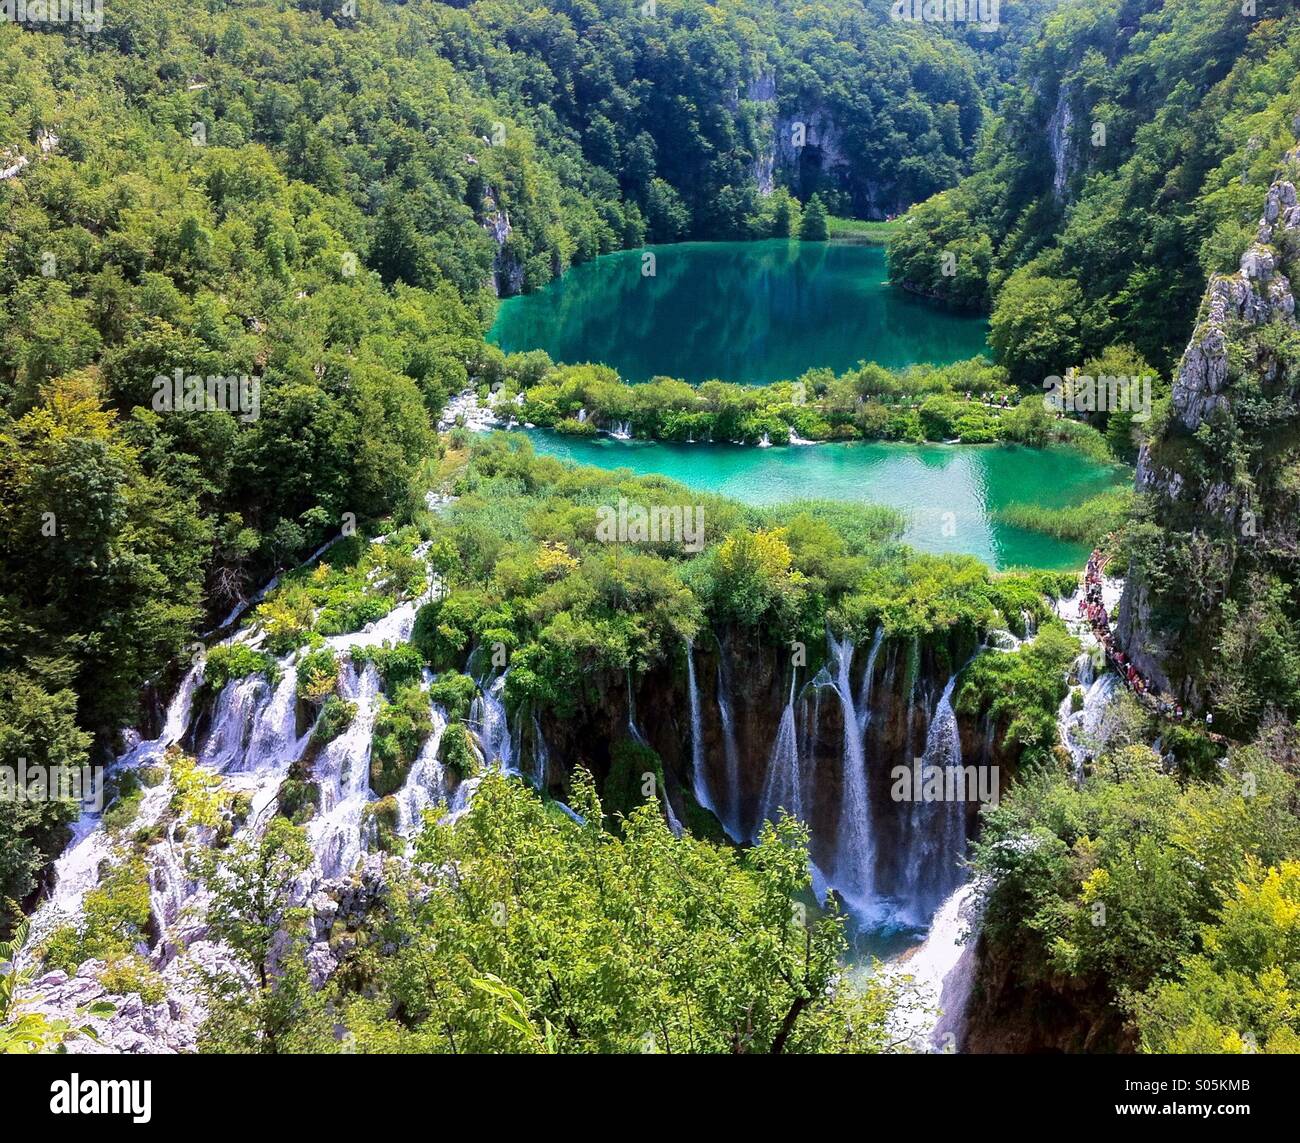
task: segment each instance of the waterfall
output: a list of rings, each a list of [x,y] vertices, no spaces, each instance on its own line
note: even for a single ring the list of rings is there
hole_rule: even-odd
[[[1099,744],[1102,719],[1120,685],[1119,677],[1108,670],[1094,678],[1084,692],[1083,704],[1080,710],[1073,711],[1072,688],[1068,688],[1058,712],[1058,723],[1061,740],[1070,752],[1072,775],[1076,784],[1081,786],[1086,775],[1086,764],[1091,753]]]
[[[795,675],[792,669],[789,697],[782,716],[769,760],[757,818],[750,840],[756,841],[765,821],[778,819],[781,810],[797,819],[804,819],[803,792],[803,778],[800,769],[795,712]]]
[[[210,731],[199,752],[199,761],[205,766],[219,773],[235,772],[244,769],[244,760],[255,721],[259,701],[269,692],[269,685],[263,675],[257,674],[229,681],[219,695],[213,709]]]
[[[828,647],[835,663],[834,688],[840,700],[844,726],[843,735],[841,805],[832,885],[839,891],[855,912],[861,912],[873,895],[875,857],[871,826],[871,810],[866,776],[863,743],[864,723],[859,721],[851,684],[851,672],[854,644],[846,633],[838,643],[828,629],[827,636]],[[879,633],[872,651],[879,650]]]
[[[539,792],[545,793],[548,787],[549,765],[549,750],[538,718],[535,714],[532,720],[534,735],[534,781]]]
[[[515,773],[514,760],[514,746],[502,697],[507,671],[480,686],[480,693],[472,702],[468,724],[476,739],[486,765],[498,764],[506,772]]]
[[[446,777],[444,768],[436,758],[447,723],[446,712],[436,704],[431,704],[432,732],[421,745],[404,784],[397,794],[398,814],[398,831],[403,837],[411,838],[420,830],[424,811],[447,798]]]
[[[723,665],[725,654],[720,646],[717,680],[717,702],[722,729],[726,772],[727,803],[725,829],[734,840],[744,837],[741,826],[740,765],[731,705]]]
[[[859,734],[863,735],[870,720],[870,706],[873,688],[873,679],[876,661],[884,636],[883,623],[877,630],[872,642],[863,676],[860,684],[856,705]]]
[[[974,984],[976,965],[976,935],[978,927],[976,884],[967,882],[955,890],[936,911],[924,941],[892,962],[886,970],[892,978],[910,977],[912,990],[926,1011],[916,1011],[902,1005],[890,1018],[891,1038],[907,1041],[912,1050],[923,1052],[960,1052],[964,1037],[967,1011]]]
[[[686,644],[686,652],[689,708],[691,723],[692,790],[697,803],[721,820],[708,780],[703,742],[701,705],[694,662],[693,643],[688,640]]]
[[[649,749],[648,743],[636,724],[634,699],[631,673],[630,669],[625,671],[625,675],[627,694],[627,728],[629,736],[640,746]]]
[[[631,671],[627,670],[625,674],[627,686],[627,727],[630,737],[639,745],[647,749],[652,749],[636,724],[634,696]],[[665,818],[670,830],[676,838],[683,835],[683,826],[672,808],[667,787],[667,773],[665,767],[663,786],[661,793]]]
[[[962,761],[960,735],[951,697],[957,677],[955,673],[947,682],[929,724],[924,753],[918,766],[913,766],[912,799],[909,814],[909,860],[906,901],[910,915],[918,922],[929,916],[937,904],[962,880],[957,860],[965,851],[965,782],[940,783],[939,797],[928,801],[917,785],[938,768],[939,778],[960,776]]]
[[[366,664],[359,678],[350,663],[340,671],[339,688],[342,697],[356,704],[357,711],[348,727],[319,753],[314,766],[314,774],[320,793],[320,810],[306,827],[321,877],[337,877],[351,871],[362,853],[361,825],[363,813],[370,799],[369,776],[371,745],[380,681],[374,663]]]

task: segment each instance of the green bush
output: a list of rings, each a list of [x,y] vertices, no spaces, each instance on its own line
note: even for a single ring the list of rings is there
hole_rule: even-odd
[[[327,697],[321,709],[312,732],[312,741],[319,746],[326,745],[344,732],[350,725],[357,712],[356,704],[332,694]]]
[[[478,767],[478,759],[469,730],[462,723],[453,723],[446,728],[439,745],[438,758],[442,765],[459,780],[463,780],[474,775]]]
[[[367,645],[353,647],[349,653],[359,671],[367,664],[373,664],[382,679],[385,690],[390,694],[420,681],[425,664],[424,657],[419,649],[412,643],[402,643],[394,645],[386,641],[381,646]]]
[[[381,702],[374,724],[371,758],[371,787],[378,796],[384,797],[400,788],[424,738],[432,732],[432,717],[427,695],[416,686],[408,686],[396,692],[391,700]]]
[[[279,675],[279,666],[271,655],[254,650],[244,643],[235,642],[212,647],[205,655],[203,673],[203,690],[211,695],[217,694],[231,681],[259,673],[264,674],[273,685]]]
[[[447,713],[449,721],[462,720],[468,716],[471,704],[477,693],[477,684],[468,676],[455,671],[447,671],[437,677],[429,686],[428,695],[431,702],[442,706]]]
[[[332,649],[324,647],[308,654],[300,660],[297,671],[296,692],[299,699],[314,706],[321,706],[332,696],[338,680],[339,668],[338,661]]]

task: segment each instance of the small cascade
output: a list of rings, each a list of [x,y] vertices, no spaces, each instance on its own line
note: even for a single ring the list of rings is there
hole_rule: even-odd
[[[740,764],[731,705],[723,663],[724,654],[719,656],[717,680],[717,702],[722,729],[726,772],[727,805],[724,825],[729,835],[734,839],[742,839],[740,796]]]
[[[615,422],[615,425],[610,434],[613,439],[625,441],[632,439],[631,423],[630,420],[619,422]]]
[[[710,812],[721,821],[721,816],[709,786],[704,749],[701,704],[695,668],[693,643],[686,641],[686,652],[688,688],[688,699],[691,727],[692,790],[697,803]]]
[[[945,899],[935,913],[924,941],[891,963],[886,970],[893,977],[909,976],[920,1006],[930,1011],[914,1012],[901,1007],[892,1018],[891,1033],[893,1038],[906,1041],[913,1052],[960,1052],[965,1033],[966,1019],[977,967],[976,940],[978,925],[976,884],[966,882]]]
[[[914,920],[922,922],[962,878],[958,862],[965,850],[966,785],[961,780],[962,754],[958,723],[950,700],[958,675],[953,675],[947,682],[930,721],[925,748],[919,768],[914,763],[908,835],[909,839],[906,904]]]
[[[838,643],[829,629],[827,635],[828,647],[835,666],[833,687],[841,702],[844,730],[842,799],[832,884],[856,912],[861,912],[873,895],[875,857],[871,826],[871,812],[866,775],[863,736],[865,721],[860,722],[851,685],[851,671],[854,645],[847,633]],[[873,649],[878,650],[879,635]]]
[[[759,440],[757,447],[762,448],[768,448],[772,447],[772,444],[769,433],[764,431]]]
[[[815,785],[817,774],[817,747],[819,742],[822,695],[824,690],[832,687],[833,683],[826,669],[822,667],[800,692],[802,708],[806,711],[809,695],[811,691],[811,717],[805,717],[799,753],[799,757],[803,760],[804,780],[806,785]]]
[[[506,671],[499,676],[480,685],[480,694],[472,701],[468,725],[476,740],[486,766],[497,765],[506,772],[515,773],[514,761],[516,753],[503,701]]]
[[[532,719],[533,733],[534,767],[533,779],[538,790],[544,793],[548,787],[550,761],[549,748],[547,744],[538,718],[534,715]]]
[[[870,709],[876,660],[884,638],[884,628],[882,624],[877,630],[871,645],[856,701],[859,734],[863,735],[870,721]]]
[[[1107,670],[1093,679],[1084,691],[1082,707],[1077,711],[1073,710],[1073,689],[1068,690],[1058,712],[1058,723],[1061,739],[1071,755],[1072,778],[1081,787],[1086,775],[1087,764],[1094,749],[1099,745],[1104,715],[1121,683],[1118,676]]]
[[[232,773],[245,769],[244,762],[260,702],[269,697],[269,684],[263,675],[256,674],[232,680],[223,688],[216,701],[211,720],[211,730],[198,755],[201,764],[219,773]]]
[[[421,745],[404,783],[396,796],[398,808],[398,832],[405,838],[412,838],[421,828],[424,811],[447,799],[447,787],[445,770],[437,757],[442,738],[447,725],[446,712],[438,704],[431,704],[432,731]]]
[[[186,872],[186,856],[184,842],[176,837],[176,824],[169,825],[163,839],[149,850],[150,876],[150,911],[161,929],[165,929],[177,920],[185,903],[197,888]]]
[[[789,697],[783,713],[768,764],[757,820],[750,840],[756,841],[765,821],[776,821],[783,812],[801,821],[804,817],[803,784],[797,740],[797,731],[795,713],[795,677],[792,671]]]
[[[290,666],[282,670],[281,677],[264,702],[259,705],[240,768],[258,775],[271,774],[278,778],[285,776],[292,761],[301,756],[309,736],[296,734],[297,672],[295,667]]]
[[[629,669],[625,674],[627,694],[627,727],[628,733],[632,740],[642,747],[649,748],[646,740],[636,724],[635,707],[631,673]]]
[[[356,705],[356,713],[346,730],[323,748],[315,761],[314,774],[320,793],[320,811],[308,824],[308,833],[320,877],[338,877],[352,870],[362,852],[362,817],[370,799],[369,774],[372,733],[381,682],[374,663],[366,664],[359,677],[350,663],[340,671],[339,690],[342,697]]]
[[[54,886],[52,892],[33,917],[34,945],[60,923],[78,912],[83,894],[98,883],[101,864],[112,857],[112,850],[101,824],[102,810],[86,808],[72,826],[72,838],[54,864]],[[168,749],[183,737],[191,721],[194,695],[203,675],[203,663],[193,665],[183,678],[167,708],[162,731],[156,739],[138,741],[112,764],[110,772],[133,768],[161,760]],[[142,802],[140,817],[153,822],[162,813],[169,795],[165,786],[150,790]]]

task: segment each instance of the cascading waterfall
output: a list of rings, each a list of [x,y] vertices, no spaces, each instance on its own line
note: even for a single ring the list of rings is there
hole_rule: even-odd
[[[374,663],[366,664],[359,677],[351,664],[341,670],[338,687],[342,697],[356,705],[356,713],[348,727],[321,751],[314,764],[314,776],[320,792],[320,810],[306,827],[321,877],[337,877],[353,868],[363,849],[361,831],[362,816],[370,800],[369,775],[371,744],[380,680]]]
[[[696,802],[720,820],[722,819],[709,786],[704,750],[701,704],[695,668],[693,643],[688,640],[686,644],[687,677],[688,681],[688,701],[691,724],[692,789]]]
[[[67,917],[75,915],[85,892],[97,884],[102,863],[112,858],[112,850],[101,824],[102,810],[86,807],[73,825],[71,840],[55,862],[53,891],[33,917],[33,947]],[[138,741],[112,764],[110,773],[154,763],[163,758],[167,749],[182,738],[190,724],[194,694],[202,678],[202,662],[197,662],[184,676],[168,706],[161,734],[155,739]],[[137,820],[155,821],[165,808],[168,792],[162,786],[149,790],[142,802]]]
[[[975,934],[978,926],[978,896],[976,883],[968,882],[955,890],[936,910],[924,941],[898,958],[886,970],[892,977],[911,977],[911,988],[920,1003],[919,1008],[899,1007],[890,1018],[891,1037],[908,1043],[912,1050],[920,1052],[955,1052],[961,1050],[969,1001],[973,988],[977,963]]]
[[[907,903],[914,919],[923,924],[937,905],[961,881],[961,873],[957,863],[965,848],[965,799],[959,796],[965,793],[964,783],[954,782],[951,789],[941,780],[946,775],[958,776],[963,762],[959,730],[951,699],[957,675],[953,675],[947,682],[930,721],[924,753],[919,764],[922,782],[937,771],[940,777],[940,797],[928,801],[913,781],[910,813]]]
[[[515,750],[502,697],[504,690],[507,671],[480,685],[480,692],[471,705],[469,725],[475,736],[485,764],[490,765],[496,764],[506,772],[515,773],[514,761]]]
[[[627,688],[627,727],[629,735],[638,745],[649,749],[649,745],[636,723],[634,694],[633,689],[631,671],[625,672]],[[665,773],[664,786],[660,791],[665,818],[670,830],[675,837],[682,837],[683,827],[672,806],[667,787],[667,778]]]
[[[875,860],[863,738],[866,721],[860,721],[851,685],[851,667],[855,647],[847,633],[837,642],[828,629],[827,642],[835,667],[833,686],[841,702],[844,727],[842,799],[832,884],[856,912],[861,912],[871,900],[873,893]],[[873,656],[879,645],[879,633],[873,648]]]
[[[398,829],[402,836],[409,838],[417,833],[422,823],[424,811],[447,799],[447,786],[445,769],[436,758],[447,723],[446,712],[438,704],[431,704],[432,732],[422,744],[412,765],[405,783],[397,795],[398,815]]]
[[[870,648],[856,703],[859,734],[863,735],[870,720],[870,709],[876,660],[884,639],[884,625],[878,627]]]
[[[803,788],[803,776],[800,768],[795,711],[795,674],[792,669],[789,697],[782,716],[769,761],[757,818],[750,840],[756,841],[765,821],[778,819],[782,811],[797,819],[804,819]]]
[[[717,679],[717,702],[722,729],[726,774],[727,803],[724,827],[733,840],[744,837],[741,820],[740,789],[740,764],[731,706],[723,663],[726,654],[720,652]]]
[[[629,736],[640,746],[648,748],[648,744],[636,723],[635,710],[631,673],[629,669],[625,674],[627,697],[627,728]]]
[[[539,791],[545,792],[548,788],[549,766],[550,761],[549,750],[538,718],[534,714],[532,721],[534,735],[533,739],[534,753],[534,782]]]

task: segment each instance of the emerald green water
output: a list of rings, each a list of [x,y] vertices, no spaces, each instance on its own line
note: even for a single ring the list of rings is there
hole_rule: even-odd
[[[815,366],[842,372],[867,359],[892,368],[922,362],[942,364],[975,356],[985,350],[987,323],[981,318],[945,312],[888,285],[882,247],[849,243],[804,243],[776,239],[756,242],[683,243],[617,252],[573,268],[537,293],[503,300],[488,338],[509,352],[541,348],[564,363],[600,362],[614,367],[626,381],[645,381],[658,374],[695,382],[713,379],[752,384],[794,379]],[[655,276],[642,275],[644,253],[655,255]]]
[[[1056,570],[1079,569],[1087,559],[1087,547],[1009,526],[995,519],[995,513],[1011,504],[1029,502],[1051,507],[1069,506],[1132,479],[1131,471],[1120,466],[1100,464],[1070,449],[1032,449],[1011,445],[912,445],[852,443],[763,448],[722,445],[691,445],[567,437],[538,429],[529,433],[538,452],[608,469],[625,467],[638,474],[658,473],[698,489],[725,495],[746,503],[764,505],[809,498],[879,503],[902,510],[910,520],[904,539],[916,549],[934,553],[970,553],[997,569],[1019,566]]]

